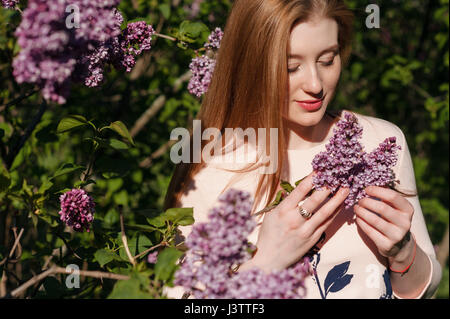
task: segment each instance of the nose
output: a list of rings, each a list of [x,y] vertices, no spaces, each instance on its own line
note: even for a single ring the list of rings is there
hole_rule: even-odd
[[[309,66],[306,71],[305,74],[303,86],[303,90],[307,93],[311,94],[312,95],[316,98],[321,98],[321,93],[323,88],[322,85],[322,81],[320,77],[320,75],[316,67],[317,66]]]

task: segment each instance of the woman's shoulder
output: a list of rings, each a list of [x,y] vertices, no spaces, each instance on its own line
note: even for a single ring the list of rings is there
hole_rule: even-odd
[[[405,135],[398,125],[394,123],[384,119],[377,117],[363,114],[351,111],[346,111],[355,115],[359,123],[363,129],[363,133],[362,138],[363,142],[370,143],[376,143],[376,146],[385,139],[391,137],[395,137],[397,144],[402,145],[406,143]]]

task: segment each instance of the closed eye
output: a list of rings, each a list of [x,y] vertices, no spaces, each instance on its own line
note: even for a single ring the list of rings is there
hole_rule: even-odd
[[[325,66],[329,66],[333,65],[334,61],[334,57],[331,61],[325,62],[320,62],[321,64]]]

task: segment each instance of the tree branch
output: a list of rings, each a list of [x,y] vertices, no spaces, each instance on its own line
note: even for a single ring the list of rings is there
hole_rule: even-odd
[[[73,274],[74,270],[66,270],[66,268],[60,267],[54,265],[54,266],[36,276],[35,276],[11,292],[10,297],[16,297],[27,289],[34,284],[39,282],[49,276],[55,274]],[[96,271],[88,271],[83,270],[77,271],[80,276],[92,277],[102,279],[104,278],[118,280],[127,280],[130,278],[129,276],[111,273]]]
[[[157,113],[164,105],[166,101],[166,96],[161,94],[152,104],[139,118],[134,125],[130,131],[130,135],[134,138]],[[176,80],[173,87],[172,92],[175,93],[180,90],[181,87],[184,82],[189,80],[192,72],[188,71]]]
[[[155,36],[167,39],[173,41],[177,41],[177,38],[165,35],[158,33],[154,33]]]
[[[33,89],[33,90],[20,96],[5,104],[1,106],[0,107],[0,111],[4,110],[2,109],[7,109],[10,107],[19,103],[23,100],[29,97],[39,91],[39,89]]]
[[[139,163],[139,167],[144,168],[148,168],[150,167],[153,160],[160,157],[161,156],[174,144],[178,141],[173,140],[169,140],[154,152],[148,157],[143,160]]]
[[[19,233],[19,235],[18,235],[15,233],[16,236],[15,241],[10,251],[10,252],[7,257],[6,257],[0,262],[0,266],[8,262],[9,260],[13,255],[15,250],[19,244],[19,242],[24,231],[24,228],[22,228]],[[6,268],[6,265],[5,266]]]
[[[136,262],[129,249],[126,235],[125,233],[123,215],[122,209],[121,207],[119,208],[120,216],[121,235],[121,236],[123,244],[124,244],[124,248],[128,257],[128,258],[133,266],[136,266]]]
[[[141,257],[142,256],[155,249],[161,246],[167,246],[167,242],[164,241],[150,248],[139,254],[135,256],[136,259]]]

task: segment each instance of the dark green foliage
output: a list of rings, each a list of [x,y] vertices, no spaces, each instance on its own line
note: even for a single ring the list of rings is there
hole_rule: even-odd
[[[13,225],[25,229],[21,241],[21,269],[10,262],[7,289],[11,291],[41,271],[49,256],[53,254],[52,262],[62,267],[75,263],[82,269],[128,275],[130,280],[114,280],[83,277],[79,289],[69,289],[64,285],[66,274],[47,277],[39,287],[28,288],[23,296],[39,298],[162,298],[162,286],[172,284],[176,263],[182,252],[180,247],[175,248],[175,226],[193,224],[192,209],[162,210],[164,198],[174,167],[169,157],[169,150],[159,152],[169,141],[173,128],[190,126],[200,107],[200,100],[187,93],[187,81],[178,81],[188,70],[190,62],[215,27],[224,28],[232,0],[209,0],[203,2],[198,16],[190,18],[184,7],[190,5],[192,1],[123,0],[119,8],[127,22],[144,20],[153,25],[158,33],[179,38],[180,42],[154,36],[151,51],[140,58],[130,74],[111,69],[101,87],[92,89],[81,85],[74,86],[66,105],[49,105],[40,122],[8,167],[6,159],[38,112],[41,96],[32,85],[17,85],[12,75],[12,61],[19,48],[13,33],[21,18],[18,11],[0,9],[0,214],[0,261],[8,254],[14,241]],[[449,107],[448,0],[371,1],[380,4],[381,29],[368,29],[365,25],[367,1],[349,0],[348,4],[356,11],[353,53],[348,66],[343,70],[337,94],[329,108],[338,110],[344,108],[385,119],[399,126],[405,134],[413,159],[418,190],[427,225],[433,244],[439,244],[448,225],[448,129]],[[74,187],[83,187],[93,196],[96,204],[95,222],[90,233],[69,233],[59,221],[59,195]],[[136,256],[155,246],[159,253],[156,265],[146,263],[147,253],[137,258],[135,267],[129,261],[121,238],[120,211],[123,215],[130,253]],[[135,126],[142,115],[163,100],[163,106],[138,131]],[[448,263],[438,297],[448,298]],[[290,191],[292,186],[286,184],[284,189]]]

